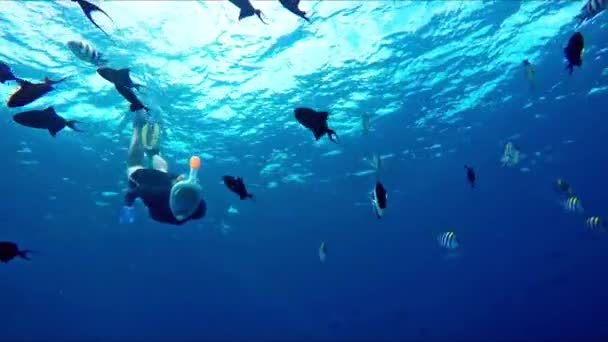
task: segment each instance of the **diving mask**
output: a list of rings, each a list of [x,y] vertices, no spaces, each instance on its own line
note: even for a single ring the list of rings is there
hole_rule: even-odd
[[[174,184],[171,189],[169,201],[169,205],[172,213],[177,220],[181,221],[190,217],[197,209],[202,199],[202,189],[198,182],[197,174],[201,164],[200,157],[194,156],[190,158],[190,172],[188,178],[180,181]]]

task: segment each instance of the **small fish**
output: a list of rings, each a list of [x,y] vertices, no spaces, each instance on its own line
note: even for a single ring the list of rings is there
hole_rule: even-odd
[[[306,12],[299,9],[299,6],[300,0],[279,0],[279,1],[283,6],[285,8],[294,14],[304,19],[308,22],[310,23],[310,19],[306,16]]]
[[[593,216],[586,219],[585,223],[587,227],[593,230],[597,230],[599,229],[604,230],[608,226],[605,221],[601,218],[597,216]]]
[[[476,177],[476,176],[475,172],[473,168],[468,166],[469,165],[464,165],[465,170],[466,168],[466,173],[467,179],[473,189],[475,187]]]
[[[522,62],[523,66],[525,77],[530,86],[530,87],[533,91],[535,87],[535,79],[536,77],[535,70],[534,66],[530,63],[528,59],[526,59]]]
[[[388,197],[386,189],[380,181],[377,181],[375,187],[370,193],[370,200],[375,214],[378,219],[382,218],[385,210],[387,206],[387,197]]]
[[[105,65],[108,61],[96,50],[90,45],[86,43],[79,41],[68,41],[66,45],[72,52],[75,56],[84,61],[97,66]]]
[[[507,142],[504,147],[503,154],[501,158],[501,162],[503,167],[505,166],[510,167],[517,165],[520,161],[522,157],[519,147],[510,142]]]
[[[559,178],[554,181],[553,188],[555,191],[561,194],[567,195],[569,196],[574,194],[574,192],[570,184],[564,180],[560,178]]]
[[[584,36],[579,32],[575,32],[570,38],[568,44],[564,49],[564,53],[568,63],[566,68],[571,75],[575,66],[581,67],[583,62],[582,57],[583,52],[584,48]]]
[[[66,120],[55,112],[54,107],[49,107],[43,110],[34,110],[18,113],[13,116],[13,120],[19,124],[28,127],[48,130],[53,137],[55,137],[57,133],[67,126],[73,130],[79,132],[84,132],[74,125],[82,122],[75,120]]]
[[[382,171],[382,159],[378,154],[374,154],[369,162],[369,165],[373,168],[374,172],[375,170],[376,178],[379,178]]]
[[[18,246],[15,243],[2,241],[0,244],[0,262],[5,263],[15,258],[15,257],[19,257],[26,260],[31,260],[28,255],[28,253],[35,253],[34,251],[28,250],[19,250]]]
[[[338,137],[335,131],[329,128],[327,123],[329,112],[318,112],[312,109],[308,108],[296,108],[294,111],[296,120],[302,125],[312,131],[317,141],[324,135],[327,134],[329,138],[332,142],[337,143],[337,139]]]
[[[8,65],[0,61],[0,83],[4,84],[5,82],[10,81],[20,81],[19,79],[15,77],[12,71]]]
[[[371,127],[370,116],[368,115],[362,115],[362,133],[363,135],[367,135],[370,133]]]
[[[97,73],[103,78],[112,83],[116,86],[123,86],[129,88],[135,88],[138,90],[140,89],[141,85],[133,82],[130,76],[130,68],[118,69],[114,69],[107,67],[102,67],[97,69]]]
[[[239,196],[242,201],[248,198],[254,199],[254,195],[247,192],[247,190],[242,178],[238,177],[236,178],[230,175],[226,175],[222,177],[222,178],[225,185],[233,192]]]
[[[101,12],[113,22],[112,18],[104,11],[100,8],[94,4],[91,3],[85,0],[70,0],[78,3],[86,17],[100,30],[109,37],[109,35],[92,19],[91,14],[92,12],[97,11]]]
[[[321,263],[325,263],[327,255],[327,250],[326,243],[324,242],[322,242],[319,248],[319,259]]]
[[[44,83],[32,83],[28,81],[24,80],[18,80],[20,86],[9,98],[6,105],[10,108],[21,107],[31,103],[40,98],[46,94],[54,89],[53,85],[57,84],[63,81],[72,76],[68,76],[56,81],[52,80],[46,77]]]
[[[149,113],[149,108],[143,105],[141,102],[130,88],[123,86],[119,85],[115,85],[115,87],[120,94],[129,102],[130,102],[130,112],[134,112],[138,110],[145,109],[147,113],[148,111]]]
[[[590,20],[596,16],[600,13],[608,8],[608,0],[588,0],[585,5],[581,8],[580,13],[574,18],[578,20],[578,25]]]
[[[251,3],[250,0],[229,0],[229,1],[240,9],[239,17],[239,21],[245,18],[255,15],[257,15],[260,20],[262,23],[267,24],[262,18],[263,14],[260,9],[255,9]]]
[[[460,246],[460,244],[454,232],[442,232],[437,238],[438,243],[441,247],[451,251],[458,249]]]
[[[563,208],[567,211],[580,213],[584,211],[584,209],[581,202],[577,197],[573,196],[562,202]]]

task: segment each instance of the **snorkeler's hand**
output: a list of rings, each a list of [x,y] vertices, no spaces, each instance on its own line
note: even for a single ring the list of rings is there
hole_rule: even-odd
[[[134,207],[127,206],[123,206],[121,209],[120,216],[120,223],[123,224],[132,224],[135,220],[135,212]]]

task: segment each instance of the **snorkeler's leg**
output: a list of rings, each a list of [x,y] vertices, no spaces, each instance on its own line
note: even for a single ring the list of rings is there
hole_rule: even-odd
[[[133,126],[133,131],[130,145],[127,158],[127,176],[130,177],[132,173],[139,169],[144,169],[144,148],[141,141],[141,128],[143,125],[141,118],[139,116],[143,115],[143,113],[137,112],[132,115],[135,115]]]

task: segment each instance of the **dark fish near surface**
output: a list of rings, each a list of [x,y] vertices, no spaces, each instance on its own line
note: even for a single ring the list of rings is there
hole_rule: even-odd
[[[382,183],[378,181],[372,191],[370,200],[371,200],[374,211],[378,219],[382,218],[383,212],[387,206],[387,192],[385,188]]]
[[[583,62],[582,59],[582,55],[584,47],[584,36],[579,32],[575,32],[570,38],[568,44],[564,49],[564,53],[568,63],[566,68],[571,75],[575,66],[581,67]]]
[[[21,107],[31,103],[40,98],[49,92],[54,90],[53,85],[62,82],[72,76],[68,76],[56,81],[51,80],[46,76],[44,83],[32,83],[28,81],[24,80],[16,80],[19,82],[20,86],[16,92],[12,94],[7,102],[7,106],[11,108],[17,107]]]
[[[16,257],[19,257],[28,260],[32,260],[28,257],[28,253],[34,253],[34,251],[28,250],[19,250],[18,246],[15,243],[2,241],[0,244],[0,262],[6,263]]]
[[[0,62],[0,83],[4,84],[7,81],[19,81],[19,79],[15,77],[12,71],[8,65],[2,62]]]
[[[133,112],[138,111],[136,110],[144,109],[148,112],[149,112],[149,108],[143,105],[142,103],[137,97],[131,89],[127,87],[118,85],[115,85],[115,87],[120,94],[129,102],[130,102],[130,111]]]
[[[114,69],[107,67],[102,67],[97,69],[97,73],[103,78],[107,80],[117,86],[123,86],[129,88],[134,88],[139,89],[142,85],[134,83],[130,77],[130,68],[118,69]]]
[[[310,18],[306,17],[306,12],[299,9],[299,6],[300,0],[279,0],[280,3],[288,10],[293,13],[309,22],[310,22]]]
[[[266,24],[266,23],[262,18],[263,13],[258,9],[255,9],[251,3],[250,0],[228,0],[240,9],[239,17],[239,21],[245,18],[255,15],[259,16],[258,17],[262,23]]]
[[[55,137],[57,133],[67,126],[73,130],[79,132],[83,132],[74,125],[77,123],[83,123],[75,120],[66,120],[55,112],[54,107],[49,107],[43,110],[35,110],[18,113],[13,116],[13,120],[19,124],[28,127],[48,130],[53,137]]]
[[[329,112],[318,112],[312,109],[308,108],[296,108],[294,111],[296,120],[305,127],[312,131],[316,139],[319,140],[323,135],[327,134],[329,138],[332,142],[337,143],[337,136],[336,132],[329,128],[327,124],[328,116]]]
[[[228,175],[222,176],[222,178],[225,185],[233,192],[239,196],[242,201],[248,198],[253,199],[254,195],[247,192],[247,190],[243,181],[240,177],[235,178],[235,177]]]
[[[113,22],[112,18],[104,11],[102,9],[95,5],[85,0],[72,0],[73,2],[77,2],[88,19],[99,29],[105,34],[109,36],[92,18],[91,15],[92,12],[97,11],[101,12]]]
[[[466,175],[467,177],[467,179],[473,189],[475,187],[476,175],[473,168],[470,167],[466,165],[464,165],[464,167],[467,171]]]

